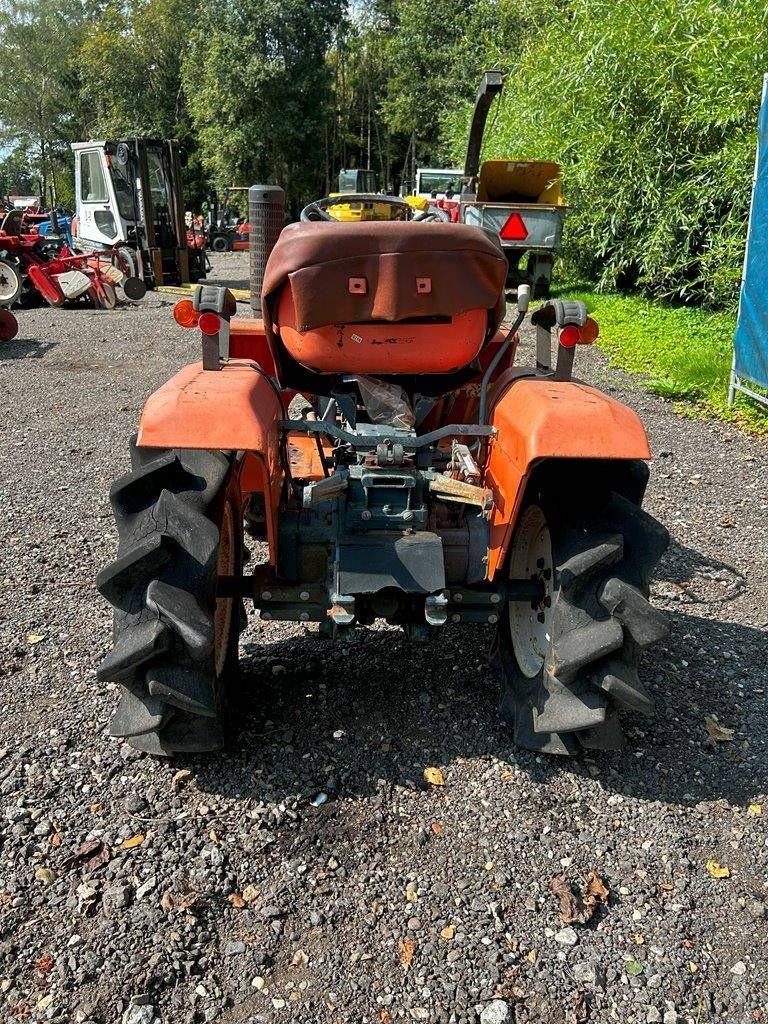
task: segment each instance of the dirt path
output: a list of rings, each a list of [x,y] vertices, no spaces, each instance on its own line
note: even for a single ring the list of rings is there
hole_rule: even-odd
[[[360,630],[348,644],[326,647],[312,630],[251,621],[241,649],[248,696],[239,734],[227,755],[167,765],[142,758],[105,736],[116,689],[95,682],[95,668],[110,643],[110,615],[91,583],[116,546],[107,496],[110,481],[127,467],[127,440],[146,396],[183,362],[197,358],[197,335],[174,326],[168,302],[151,295],[142,306],[113,311],[21,311],[20,338],[0,351],[0,415],[3,426],[0,629],[3,710],[0,725],[0,1016],[7,1020],[141,1024],[219,1021],[459,1022],[684,1021],[768,1021],[768,768],[766,679],[768,610],[768,446],[723,424],[678,418],[670,407],[606,365],[600,352],[579,353],[581,376],[606,388],[642,413],[655,451],[648,505],[674,535],[653,596],[672,613],[673,632],[647,662],[646,676],[661,708],[656,720],[631,723],[629,748],[621,754],[561,763],[514,750],[496,720],[496,691],[485,658],[489,636],[448,631],[439,647],[413,648],[394,629]],[[564,930],[548,882],[561,871],[576,885],[596,867],[612,895],[588,925]],[[711,743],[703,722],[709,713],[735,731],[731,743]],[[216,262],[220,276],[236,283],[246,276],[244,259],[235,255]],[[67,859],[89,839],[105,862],[93,869]],[[426,765],[442,766],[447,785],[427,792],[420,779]],[[730,868],[730,878],[715,879],[705,869],[711,859]],[[309,800],[320,791],[330,798],[318,809]]]

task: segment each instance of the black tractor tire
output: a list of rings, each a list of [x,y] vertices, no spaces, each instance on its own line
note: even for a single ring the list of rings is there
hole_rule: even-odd
[[[116,480],[109,493],[119,537],[117,558],[97,575],[97,589],[114,606],[114,645],[98,669],[98,679],[120,683],[124,690],[110,726],[111,735],[124,739],[137,749],[156,756],[213,751],[222,748],[228,700],[237,671],[238,633],[244,624],[241,603],[237,598],[216,596],[218,576],[239,576],[242,568],[242,504],[234,459],[221,452],[186,450],[140,449],[131,441],[132,471]]]
[[[578,488],[530,493],[520,515],[510,550],[508,568],[510,578],[538,578],[547,590],[541,602],[509,602],[499,625],[492,660],[502,683],[500,715],[521,747],[552,755],[574,755],[583,749],[620,750],[624,741],[618,711],[653,715],[653,697],[637,677],[641,652],[667,635],[667,617],[648,602],[650,576],[669,543],[668,531],[635,503],[613,491],[579,497]]]
[[[216,252],[221,253],[228,251],[230,247],[228,238],[222,234],[214,237],[211,244],[211,248]]]

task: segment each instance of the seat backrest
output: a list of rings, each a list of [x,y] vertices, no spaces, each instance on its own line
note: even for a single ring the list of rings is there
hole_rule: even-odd
[[[476,228],[455,224],[374,222],[364,223],[301,222],[285,228],[268,261],[261,300],[266,332],[283,385],[290,386],[308,370],[317,373],[442,374],[468,365],[495,330],[504,312],[504,285],[508,269],[499,241]]]

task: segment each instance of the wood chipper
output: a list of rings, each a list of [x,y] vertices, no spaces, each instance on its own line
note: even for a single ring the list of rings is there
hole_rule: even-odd
[[[149,288],[198,282],[206,273],[204,249],[188,245],[181,176],[183,150],[178,141],[143,138],[72,143],[75,159],[76,216],[72,228],[77,248],[84,251],[118,250],[121,266],[127,276],[141,278]]]
[[[548,296],[555,252],[560,248],[564,221],[567,208],[562,192],[562,168],[552,161],[508,158],[480,161],[483,137],[491,101],[503,90],[502,72],[490,71],[484,75],[477,93],[470,129],[464,170],[465,182],[461,195],[460,218],[463,222],[495,232],[499,237],[509,264],[508,280],[512,288],[523,282],[531,284],[535,298]]]
[[[528,288],[522,287],[510,322],[504,322],[507,261],[499,241],[475,227],[431,222],[338,223],[319,216],[315,203],[281,234],[267,261],[261,297],[262,319],[236,317],[231,293],[206,285],[176,305],[176,320],[199,333],[202,360],[184,367],[148,399],[130,448],[131,468],[110,490],[119,539],[118,555],[98,576],[97,587],[114,608],[114,645],[101,664],[98,678],[123,685],[111,732],[152,755],[214,750],[221,745],[246,604],[264,619],[313,624],[330,639],[380,619],[401,628],[413,642],[428,642],[454,626],[489,627],[495,636],[491,661],[501,681],[501,713],[519,745],[551,754],[620,747],[623,738],[618,711],[652,713],[653,698],[637,676],[641,653],[666,633],[665,618],[648,601],[649,578],[669,539],[666,530],[641,508],[650,453],[644,428],[634,412],[607,395],[571,378],[574,353],[597,336],[597,327],[579,302],[549,302],[532,314],[537,336],[536,365],[515,366],[519,329],[526,315]],[[243,568],[243,529],[265,541],[262,563]]]

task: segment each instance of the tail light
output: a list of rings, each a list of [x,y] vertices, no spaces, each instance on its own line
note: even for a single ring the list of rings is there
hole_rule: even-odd
[[[209,311],[199,314],[198,325],[199,329],[204,335],[211,336],[217,335],[220,331],[222,322],[219,316],[215,312]]]
[[[181,299],[174,305],[173,314],[175,321],[181,326],[185,328],[192,328],[198,325],[200,314],[195,310],[191,299]]]
[[[573,348],[579,344],[590,344],[594,342],[599,334],[599,328],[597,323],[592,317],[587,317],[583,326],[579,327],[572,324],[568,324],[561,328],[559,335],[559,344],[565,348]]]
[[[514,211],[507,219],[499,232],[500,239],[510,241],[523,241],[527,238],[529,233],[524,221],[519,212]]]
[[[566,348],[573,348],[582,341],[582,334],[580,329],[573,325],[566,325],[560,330],[559,337],[559,344]]]

